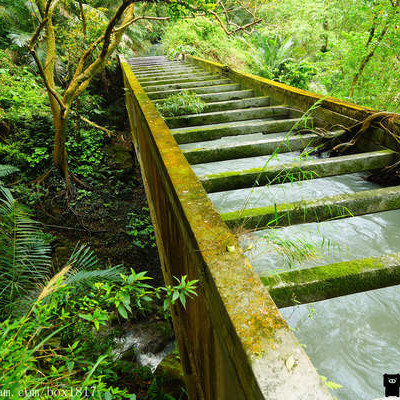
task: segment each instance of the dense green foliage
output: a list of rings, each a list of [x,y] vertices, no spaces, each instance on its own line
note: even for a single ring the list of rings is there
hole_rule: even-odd
[[[119,363],[114,360],[112,352],[115,333],[112,328],[112,322],[116,319],[135,320],[152,310],[154,301],[164,296],[163,316],[169,317],[169,306],[178,301],[186,308],[186,299],[195,295],[195,281],[187,281],[185,276],[177,280],[177,285],[155,288],[145,282],[151,279],[145,272],[136,273],[133,269],[127,274],[122,266],[99,270],[100,263],[91,251],[84,245],[75,249],[65,266],[52,277],[50,272],[58,269],[52,263],[48,238],[41,230],[37,222],[31,219],[29,210],[14,200],[9,190],[1,186],[0,197],[0,290],[2,294],[0,306],[0,359],[2,367],[0,371],[0,385],[10,391],[11,396],[21,396],[19,392],[28,389],[43,393],[48,389],[61,392],[68,390],[71,398],[78,399],[85,397],[82,391],[90,390],[90,398],[137,398],[116,386]],[[1,165],[0,174],[4,176],[16,171],[12,168]]]
[[[15,65],[6,51],[0,50],[0,84],[1,88],[0,95],[0,157],[3,163],[8,163],[19,167],[24,171],[39,171],[48,165],[51,157],[50,151],[53,139],[52,123],[48,100],[39,80],[28,67]]]
[[[245,66],[246,60],[248,53],[247,47],[240,37],[227,37],[222,28],[214,21],[202,17],[191,19],[181,20],[169,25],[165,32],[162,41],[164,50],[167,56],[173,58],[182,53],[187,53],[238,67]]]
[[[263,22],[257,25],[253,34],[243,34],[236,36],[224,37],[224,32],[217,23],[201,18],[180,21],[169,25],[163,38],[164,49],[168,55],[173,56],[186,52],[213,60],[300,88],[345,99],[374,108],[395,111],[400,111],[400,58],[398,50],[400,46],[400,37],[399,33],[400,19],[399,6],[394,7],[389,0],[373,1],[359,0],[350,2],[318,0],[314,1],[278,0],[264,5],[262,11]],[[373,53],[362,70],[354,89],[354,94],[351,93],[352,82],[363,61],[369,54],[373,49]]]

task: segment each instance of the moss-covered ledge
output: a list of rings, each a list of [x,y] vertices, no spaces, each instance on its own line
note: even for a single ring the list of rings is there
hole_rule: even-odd
[[[261,277],[262,282],[265,284],[278,307],[284,307],[324,300],[331,298],[385,287],[393,285],[400,284],[400,253],[395,253],[382,256],[354,260],[326,265],[307,269],[297,270]]]
[[[201,58],[187,54],[185,60],[210,72],[225,76],[240,84],[242,88],[251,89],[258,95],[271,97],[272,101],[271,104],[289,104],[305,112],[311,108],[314,108],[311,115],[318,119],[328,121],[327,129],[335,125],[351,126],[360,121],[361,121],[377,111],[368,107],[357,105],[353,103],[335,98],[314,93],[293,87],[252,74],[240,71],[222,64],[205,60]],[[398,150],[398,143],[392,136],[385,133],[383,129],[372,129],[368,134],[368,139],[380,145],[390,148],[394,150]],[[400,135],[400,123],[396,121],[393,127]],[[314,107],[317,103],[319,107]]]
[[[400,186],[368,190],[352,193],[344,194],[313,200],[308,200],[284,204],[278,204],[274,206],[247,209],[221,214],[222,218],[229,227],[243,227],[249,229],[261,229],[270,226],[284,226],[309,222],[319,222],[329,220],[397,209],[400,209]]]
[[[224,172],[200,176],[200,180],[208,193],[249,187],[311,179],[321,177],[337,175],[376,169],[385,167],[391,162],[395,161],[396,153],[390,150],[381,150],[373,152],[354,154],[329,158],[322,158],[305,161],[300,160],[292,163],[287,163],[269,167],[248,169],[246,170]]]

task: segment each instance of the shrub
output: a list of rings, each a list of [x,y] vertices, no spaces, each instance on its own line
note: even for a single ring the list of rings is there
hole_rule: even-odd
[[[141,212],[136,212],[128,213],[129,218],[129,222],[127,228],[127,234],[133,238],[133,244],[141,248],[150,247],[156,247],[154,231],[148,208],[143,207]]]
[[[218,23],[203,17],[198,17],[191,19],[178,21],[170,24],[166,30],[163,38],[162,43],[165,52],[169,58],[174,58],[183,53],[187,53],[216,61],[222,63],[236,66],[245,66],[247,55],[247,46],[239,37],[228,37]]]

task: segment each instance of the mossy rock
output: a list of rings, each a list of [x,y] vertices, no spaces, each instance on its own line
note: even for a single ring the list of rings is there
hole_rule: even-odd
[[[181,399],[184,392],[185,385],[183,372],[179,357],[175,351],[169,355],[165,357],[157,367],[154,374],[157,378],[160,385],[160,389],[165,393],[177,398]]]
[[[133,165],[133,161],[132,156],[128,148],[119,144],[109,144],[104,147],[105,153],[109,156],[112,163],[117,167],[121,169],[132,169]]]

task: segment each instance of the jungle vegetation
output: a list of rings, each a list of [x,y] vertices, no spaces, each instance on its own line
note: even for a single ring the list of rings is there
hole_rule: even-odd
[[[71,398],[84,398],[79,388],[95,388],[94,398],[170,399],[147,369],[136,371],[135,382],[120,381],[126,366],[113,360],[112,347],[117,328],[125,321],[138,321],[156,313],[156,318],[168,318],[168,306],[175,301],[184,307],[187,298],[195,296],[196,282],[181,276],[171,285],[153,287],[148,282],[151,269],[157,283],[161,278],[156,258],[154,234],[136,162],[132,158],[116,54],[134,55],[165,54],[172,59],[188,52],[285,83],[383,110],[400,112],[400,33],[399,0],[358,0],[347,2],[336,0],[221,0],[211,1],[55,0],[0,0],[0,365],[0,387],[18,393],[28,388],[76,388]],[[179,97],[170,101],[161,112],[167,115],[176,115],[186,106],[201,110],[205,105]],[[126,247],[130,255],[122,254],[120,247]]]

